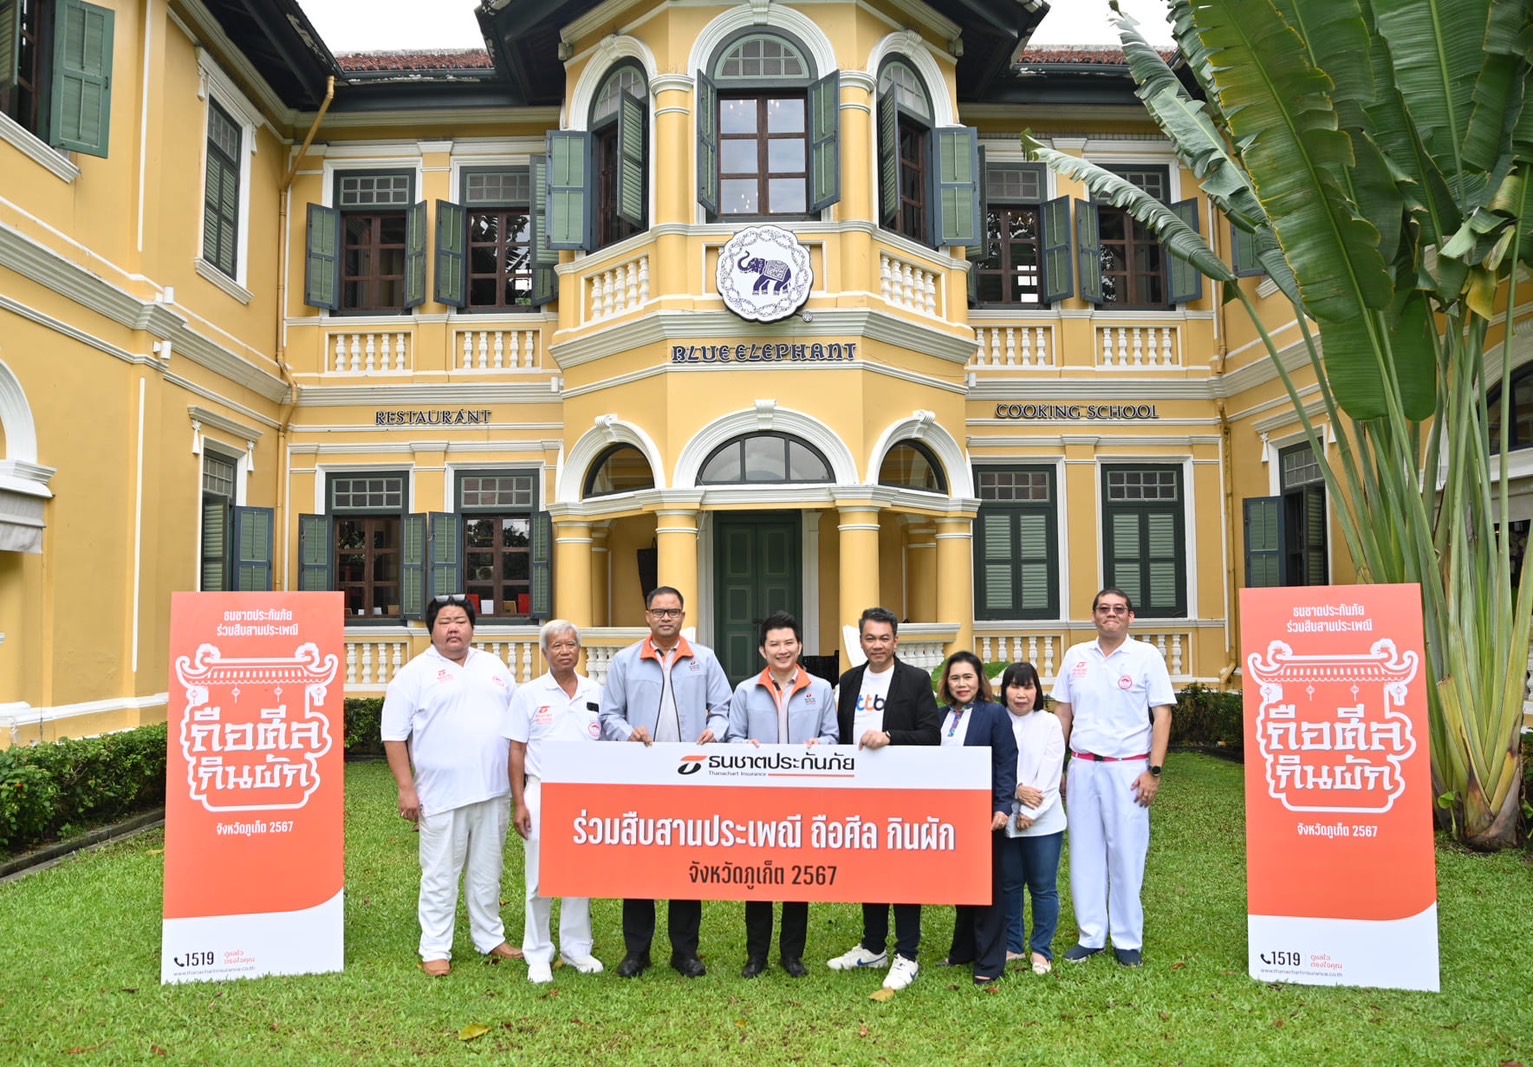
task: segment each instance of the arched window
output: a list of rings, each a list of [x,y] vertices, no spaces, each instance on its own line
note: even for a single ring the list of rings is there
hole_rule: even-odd
[[[594,199],[593,203],[594,247],[599,249],[645,230],[647,161],[646,142],[647,88],[643,70],[631,62],[614,67],[601,84],[593,102],[590,120]]]
[[[629,444],[616,444],[603,451],[592,465],[586,477],[583,496],[587,498],[654,488],[654,476],[647,458],[636,446]]]
[[[877,82],[877,126],[879,161],[879,221],[882,226],[920,243],[940,246],[979,246],[982,242],[978,201],[979,154],[976,131],[963,126],[936,127],[930,91],[920,73],[904,58],[895,54],[882,63]]]
[[[886,454],[880,467],[878,481],[881,485],[927,492],[947,493],[947,483],[944,469],[931,451],[926,445],[912,441],[902,441],[891,447]]]
[[[711,218],[737,219],[782,216],[804,218],[839,200],[839,83],[837,71],[817,80],[812,57],[802,44],[783,33],[751,29],[729,39],[715,53],[706,71],[697,72],[698,171],[699,199]]]
[[[703,463],[697,482],[705,485],[791,483],[821,483],[834,481],[829,464],[820,451],[801,439],[784,434],[762,433],[737,437],[716,448]]]

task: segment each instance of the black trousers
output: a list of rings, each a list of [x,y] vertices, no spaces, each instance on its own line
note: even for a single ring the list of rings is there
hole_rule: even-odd
[[[897,954],[913,961],[917,959],[921,935],[921,904],[894,904],[893,907]],[[888,937],[890,904],[863,904],[864,937],[861,945],[870,952],[881,953],[885,951]]]
[[[746,901],[745,906],[747,957],[752,960],[767,958],[770,948],[773,923],[773,903],[765,901]],[[804,902],[783,902],[782,907],[782,918],[779,944],[781,959],[801,959],[804,953],[807,933],[808,904]]]
[[[701,911],[701,902],[694,900],[669,900],[667,912],[668,934],[671,944],[673,957],[689,958],[698,956]],[[646,899],[624,899],[622,909],[622,923],[627,956],[648,956],[655,930],[656,918],[655,901]]]
[[[1003,831],[993,831],[992,836],[990,903],[982,905],[957,905],[953,939],[948,959],[953,964],[973,963],[975,976],[995,978],[1004,974],[1006,963],[1005,899],[1002,889],[1002,847],[1005,839]]]

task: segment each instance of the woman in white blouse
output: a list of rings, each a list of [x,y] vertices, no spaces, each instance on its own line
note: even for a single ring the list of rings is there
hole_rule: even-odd
[[[1051,972],[1053,955],[1051,945],[1060,916],[1057,878],[1066,825],[1059,789],[1065,750],[1062,728],[1055,715],[1042,709],[1043,693],[1037,670],[1030,662],[1009,665],[1002,677],[1000,689],[1017,744],[1018,756],[1016,800],[1002,851],[1002,887],[1005,901],[1008,959],[1023,959],[1024,939],[1022,890],[1025,883],[1032,900],[1033,926],[1030,948],[1032,970],[1039,976]]]

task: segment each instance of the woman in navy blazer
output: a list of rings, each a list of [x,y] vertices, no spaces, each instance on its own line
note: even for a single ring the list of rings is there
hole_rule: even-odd
[[[1017,747],[1006,709],[995,703],[981,660],[970,651],[955,652],[944,665],[939,693],[945,706],[941,737],[942,745],[988,746],[990,750],[991,848],[989,903],[957,906],[953,941],[946,963],[950,966],[972,964],[975,985],[989,985],[1003,976],[1006,964],[1005,904],[1002,889],[1002,846],[1016,788]]]

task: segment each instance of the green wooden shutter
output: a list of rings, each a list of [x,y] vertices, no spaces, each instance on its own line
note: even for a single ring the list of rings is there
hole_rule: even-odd
[[[461,308],[466,305],[467,212],[464,207],[447,201],[436,200],[436,243],[434,296],[437,303],[447,306]]]
[[[584,131],[549,131],[547,135],[547,201],[548,244],[554,249],[589,250],[589,204],[587,175],[589,156],[589,134]]]
[[[553,604],[552,572],[553,562],[553,534],[551,517],[547,511],[539,511],[533,515],[532,527],[530,571],[531,601],[531,615],[534,621],[546,620],[552,616]]]
[[[1164,616],[1182,615],[1181,549],[1180,524],[1176,511],[1160,510],[1144,515],[1145,547],[1144,571],[1146,582],[1144,590],[1145,614],[1158,614]]]
[[[99,157],[106,157],[109,141],[111,76],[112,72],[114,13],[108,9],[74,0],[60,0],[55,13],[50,119],[50,142],[53,146]]]
[[[401,551],[401,613],[406,619],[423,619],[426,596],[425,562],[427,537],[427,516],[417,513],[405,515],[403,519]]]
[[[965,246],[965,257],[969,267],[967,280],[968,296],[971,307],[978,303],[978,273],[980,264],[986,257],[989,234],[989,215],[987,194],[986,148],[980,145],[977,150],[977,209],[979,213],[979,232],[975,241]]]
[[[427,225],[427,203],[423,200],[410,206],[406,212],[405,295],[404,309],[408,311],[425,303],[426,293]]]
[[[558,252],[549,245],[547,214],[547,156],[533,156],[530,161],[532,192],[530,218],[530,240],[533,266],[531,304],[536,307],[543,307],[557,296],[557,273],[555,269],[559,259]]]
[[[1273,496],[1243,499],[1246,588],[1278,587],[1282,584],[1281,570],[1282,550],[1282,497]]]
[[[841,194],[839,162],[839,71],[834,71],[808,86],[808,111],[810,151],[810,213],[817,213],[839,201]]]
[[[646,165],[645,124],[646,110],[644,101],[625,90],[619,101],[617,126],[618,160],[615,195],[617,215],[637,228],[643,228],[645,212],[645,183]]]
[[[717,216],[719,196],[718,121],[718,97],[716,85],[699,69],[696,74],[694,98],[695,102],[697,137],[697,201],[703,207],[710,221]]]
[[[1303,539],[1302,582],[1306,585],[1327,585],[1326,545],[1327,541],[1325,497],[1324,485],[1311,483],[1300,490],[1302,502],[1302,533]]]
[[[232,278],[237,272],[237,226],[239,199],[239,170],[218,154],[208,152],[206,158],[207,171],[205,189],[203,259]]]
[[[1043,261],[1042,298],[1045,303],[1052,304],[1073,296],[1074,290],[1071,252],[1070,197],[1064,196],[1045,202],[1041,207],[1040,215]]]
[[[307,244],[305,274],[305,305],[335,311],[339,306],[339,254],[341,223],[341,214],[338,210],[310,203],[307,210]]]
[[[429,539],[428,560],[430,571],[428,590],[431,595],[437,595],[461,592],[465,588],[462,569],[460,518],[458,514],[445,512],[429,514]]]
[[[1169,287],[1168,302],[1175,304],[1185,304],[1201,299],[1203,292],[1203,274],[1187,261],[1172,255],[1168,250],[1163,253],[1168,261]],[[1170,204],[1170,210],[1195,231],[1201,233],[1197,199],[1189,199]]]
[[[974,128],[958,126],[933,129],[931,139],[936,179],[935,245],[939,247],[968,246],[980,241],[980,208],[978,196],[978,149],[977,132]]]
[[[332,591],[334,584],[332,580],[334,551],[334,537],[331,516],[302,514],[299,517],[299,562],[298,591]]]
[[[1265,272],[1258,258],[1258,244],[1255,235],[1247,233],[1237,226],[1231,225],[1232,245],[1232,266],[1237,277],[1259,276]]]
[[[1097,205],[1087,201],[1076,200],[1075,205],[1075,219],[1076,255],[1081,299],[1099,305],[1104,297],[1101,270],[1100,228]]]
[[[1109,571],[1106,584],[1122,589],[1140,612],[1144,606],[1144,566],[1142,544],[1141,513],[1129,511],[1116,511],[1109,516],[1108,544],[1109,548]]]
[[[1019,617],[1031,618],[1050,617],[1057,614],[1054,606],[1057,601],[1055,579],[1058,569],[1054,551],[1055,531],[1051,513],[1042,509],[1018,514],[1017,519]]]
[[[0,93],[13,87],[19,81],[21,0],[0,0]]]
[[[201,592],[227,591],[229,506],[225,499],[205,499],[202,508],[201,555]]]
[[[233,553],[233,588],[238,591],[271,591],[273,587],[273,543],[274,509],[261,507],[236,506],[232,509],[231,526],[234,534]]]
[[[879,190],[878,206],[880,224],[886,227],[892,225],[898,213],[899,203],[899,167],[898,110],[893,91],[886,91],[877,101],[878,162]]]
[[[1015,546],[1013,514],[1001,511],[983,511],[979,517],[980,551],[978,610],[984,618],[1005,618],[1013,616],[1017,606],[1014,575]]]

